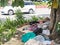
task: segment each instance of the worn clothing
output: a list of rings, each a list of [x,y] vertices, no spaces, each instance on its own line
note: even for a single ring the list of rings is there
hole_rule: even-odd
[[[51,43],[52,42],[48,40],[44,40],[46,39],[41,35],[39,35],[37,36],[32,39],[28,40],[25,44],[26,45],[50,45]]]
[[[35,33],[31,32],[29,32],[24,34],[23,34],[21,38],[21,41],[25,43],[26,42],[30,39],[34,38],[36,36]]]

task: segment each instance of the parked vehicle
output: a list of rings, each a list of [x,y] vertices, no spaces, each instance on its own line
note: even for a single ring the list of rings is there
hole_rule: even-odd
[[[1,14],[7,14],[11,15],[14,14],[14,8],[11,6],[6,6],[1,9]]]
[[[28,12],[32,14],[33,13],[34,13],[36,8],[35,7],[34,3],[31,1],[24,1],[24,6],[21,11],[24,12]]]
[[[31,13],[31,14],[35,12],[35,6],[32,1],[24,1],[24,7],[23,8],[19,7],[18,8],[19,10],[20,8],[21,12],[27,12]],[[2,14],[6,14],[13,15],[15,12],[17,8],[11,6],[5,6],[1,11]]]

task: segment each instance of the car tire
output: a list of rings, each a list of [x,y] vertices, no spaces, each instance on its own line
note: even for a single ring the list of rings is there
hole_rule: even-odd
[[[13,10],[9,10],[8,13],[9,15],[13,15],[14,13],[14,11]]]
[[[31,14],[35,13],[34,12],[33,9],[30,9],[29,12]]]

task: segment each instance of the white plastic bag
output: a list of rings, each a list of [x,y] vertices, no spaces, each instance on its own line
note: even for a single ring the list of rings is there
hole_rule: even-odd
[[[48,30],[43,30],[42,34],[49,35],[50,35],[50,30],[46,29]]]

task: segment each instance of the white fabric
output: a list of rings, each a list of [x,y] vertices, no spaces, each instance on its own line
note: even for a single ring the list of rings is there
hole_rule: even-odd
[[[46,29],[47,27],[47,25],[43,25],[43,27],[41,28]]]
[[[43,26],[43,24],[37,24],[38,26],[38,28],[42,28]]]
[[[51,44],[51,41],[45,41],[42,43],[46,45],[47,44],[51,45],[49,44]]]
[[[30,40],[25,43],[25,45],[42,45],[42,41],[40,44],[40,42],[33,39]]]
[[[48,30],[43,30],[42,34],[49,35],[50,35],[50,30],[46,29]]]
[[[51,41],[42,41],[44,42],[37,41],[33,39],[31,39],[24,44],[25,45],[48,45],[46,44],[50,45],[51,43]]]
[[[34,40],[42,42],[45,41],[44,37],[41,35],[39,35],[33,38]]]

